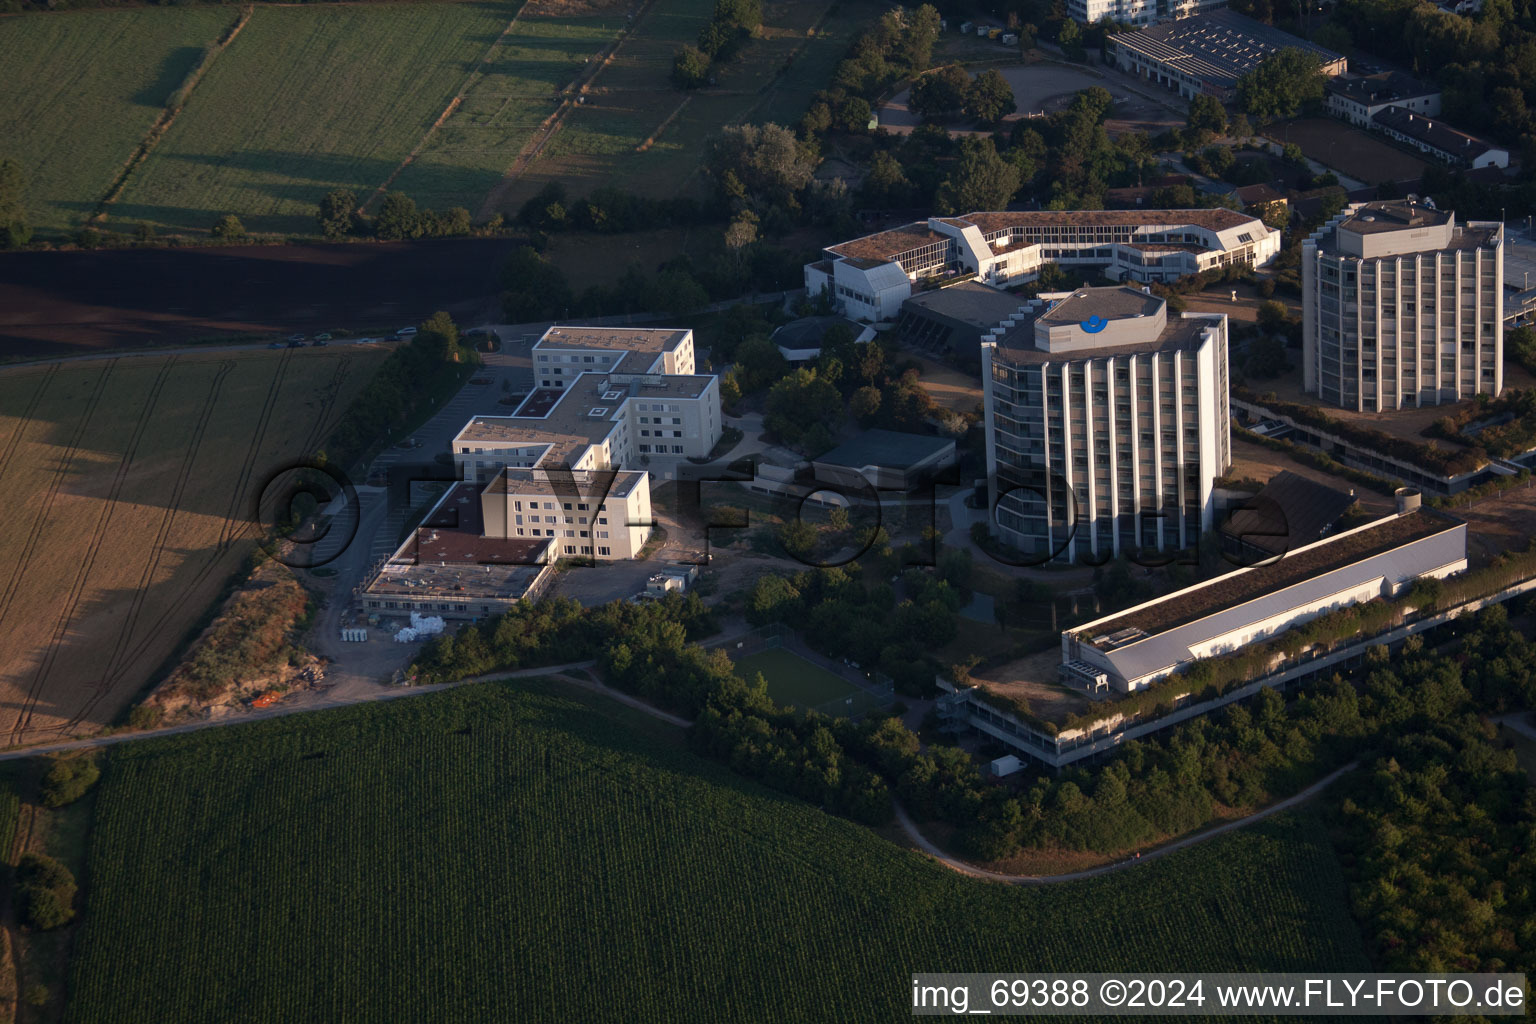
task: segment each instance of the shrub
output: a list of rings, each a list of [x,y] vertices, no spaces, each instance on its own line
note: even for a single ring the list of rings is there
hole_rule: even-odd
[[[47,774],[43,783],[43,804],[51,808],[63,807],[77,800],[87,792],[99,778],[100,771],[93,757],[85,756],[58,760]]]
[[[22,854],[16,870],[16,892],[23,922],[33,930],[49,930],[67,923],[74,917],[73,904],[77,889],[75,879],[69,870],[53,858],[34,852]]]

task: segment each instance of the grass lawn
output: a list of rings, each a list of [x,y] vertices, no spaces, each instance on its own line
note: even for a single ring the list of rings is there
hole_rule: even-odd
[[[317,450],[330,426],[386,355],[383,351],[351,348],[128,358],[0,371],[0,486],[10,498],[0,510],[0,610],[8,626],[0,638],[0,746],[52,737],[61,729],[84,732],[108,724],[173,650],[246,557],[255,532],[250,509],[271,472]]]
[[[736,665],[738,674],[749,680],[759,672],[768,683],[768,695],[777,703],[813,707],[863,692],[848,681],[784,648],[772,648],[738,659]]]
[[[313,234],[315,204],[328,189],[347,186],[363,198],[391,175],[439,117],[518,9],[512,3],[434,3],[260,7],[198,85],[185,108],[146,162],[135,173],[111,213],[116,223],[145,221],[175,230],[206,230],[221,214],[236,213],[250,231]],[[460,197],[459,205],[470,206],[498,180],[498,172],[454,170],[451,183],[435,181],[429,164],[416,174],[413,186],[424,195]]]
[[[796,799],[769,791],[689,752],[678,730],[600,696],[530,679],[114,746],[97,793],[84,907],[75,937],[67,1019],[76,1024],[375,1020],[652,1022],[893,1021],[908,1019],[912,970],[1100,971],[1134,965],[1141,971],[1368,970],[1345,904],[1345,886],[1322,829],[1309,817],[1285,816],[1119,874],[1058,887],[1003,887],[963,877]]]
[[[234,7],[34,13],[0,18],[0,51],[5,57],[0,96],[0,155],[19,161],[28,180],[27,209],[33,227],[46,237],[79,227],[94,210],[165,104],[205,51],[239,15]]]

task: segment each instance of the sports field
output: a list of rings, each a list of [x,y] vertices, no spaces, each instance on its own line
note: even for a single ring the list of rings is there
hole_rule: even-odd
[[[77,227],[92,213],[169,98],[201,58],[204,48],[212,44],[239,16],[233,7],[201,8],[180,7],[36,14],[0,18],[0,54],[5,54],[4,73],[0,75],[0,156],[18,160],[28,180],[27,207],[33,227],[45,231],[62,231]]]
[[[8,497],[0,511],[0,734],[0,747],[93,730],[108,724],[183,639],[248,553],[256,531],[250,510],[272,471],[315,451],[334,422],[386,353],[353,348],[125,358],[0,371],[0,487]]]
[[[775,702],[805,708],[816,708],[826,713],[851,715],[861,713],[879,705],[879,701],[867,691],[786,648],[772,648],[735,660],[736,672],[749,681],[760,672],[765,678],[768,694]]]
[[[1114,970],[1134,948],[1139,970],[1368,970],[1322,826],[1305,817],[1284,817],[1116,875],[1055,888],[1009,888],[965,878],[811,806],[760,787],[688,752],[678,730],[595,694],[535,680],[496,684],[112,747],[93,810],[86,894],[65,1018],[75,1024],[376,1020],[708,1022],[908,1020],[912,970]]]

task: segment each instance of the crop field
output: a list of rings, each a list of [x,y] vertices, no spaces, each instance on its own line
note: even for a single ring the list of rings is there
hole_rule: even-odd
[[[124,358],[0,371],[0,486],[8,498],[0,515],[0,747],[90,731],[108,724],[175,648],[246,556],[255,533],[251,509],[271,473],[293,460],[311,455],[385,353],[344,349]]]
[[[78,227],[96,208],[128,158],[202,54],[238,16],[236,9],[224,7],[70,12],[0,18],[0,52],[6,55],[0,86],[0,155],[18,160],[28,180],[28,212],[35,229],[57,233]]]
[[[619,186],[651,196],[674,196],[694,181],[708,139],[725,124],[776,119],[794,124],[804,112],[812,93],[824,87],[858,28],[875,15],[876,8],[860,0],[843,3],[830,15],[827,0],[770,0],[763,5],[764,25],[760,37],[749,42],[717,86],[688,94],[671,87],[669,76],[675,50],[694,42],[713,11],[713,0],[671,0],[653,5],[620,44],[611,62],[592,77],[584,103],[566,113],[562,126],[511,189],[503,206],[513,211],[547,181],[560,180],[578,196],[600,186]]]
[[[516,5],[482,2],[300,7],[261,6],[196,87],[189,102],[113,207],[112,220],[128,225],[142,221],[177,230],[205,230],[221,215],[234,212],[251,231],[313,234],[315,203],[332,187],[349,187],[362,198],[389,178],[445,109],[516,12]],[[425,192],[442,193],[424,171],[416,184]],[[483,176],[471,193],[488,190],[496,176]]]
[[[76,1024],[378,1020],[496,1021],[523,1020],[678,1022],[907,1020],[911,970],[1112,970],[1134,948],[1140,970],[1367,970],[1358,936],[1344,906],[1344,884],[1320,825],[1307,817],[1285,816],[1123,873],[1055,888],[1007,888],[963,877],[813,807],[762,788],[688,752],[673,728],[597,695],[538,680],[521,680],[160,739],[113,747],[98,791],[67,1019]]]
[[[490,52],[482,73],[475,76],[458,106],[392,186],[414,197],[422,205],[439,209],[455,205],[466,206],[473,213],[557,105],[556,94],[569,85],[599,51],[612,42],[624,22],[612,16],[557,19],[535,16],[524,10],[509,33]]]

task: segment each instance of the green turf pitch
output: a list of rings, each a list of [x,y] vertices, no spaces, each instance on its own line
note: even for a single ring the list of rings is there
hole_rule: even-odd
[[[784,648],[771,648],[739,659],[735,662],[738,674],[749,681],[760,672],[767,682],[767,693],[775,702],[809,708],[857,695],[863,692],[853,684],[837,675]]]

